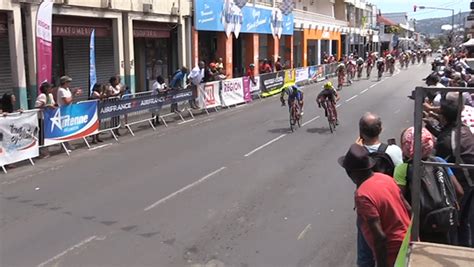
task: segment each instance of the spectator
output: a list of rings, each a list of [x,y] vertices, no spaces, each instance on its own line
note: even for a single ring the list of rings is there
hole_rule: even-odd
[[[89,98],[94,99],[100,101],[104,99],[107,98],[107,87],[104,85],[97,83],[93,86],[91,97]],[[100,134],[98,133],[99,134],[92,135],[92,143],[95,144],[98,142],[102,142],[104,141],[100,139]]]
[[[263,59],[265,60],[260,60],[259,65],[259,73],[265,73],[265,63],[267,59]]]
[[[282,57],[278,56],[276,61],[275,64],[275,71],[279,71],[283,70],[283,66],[281,62],[281,58]]]
[[[411,200],[411,193],[409,181],[409,176],[412,175],[408,172],[409,166],[412,162],[414,157],[414,127],[407,128],[409,129],[404,130],[401,136],[401,144],[404,158],[406,163],[397,166],[395,170],[394,178],[401,190],[407,200]],[[449,229],[445,232],[433,232],[426,229],[420,228],[420,240],[426,242],[432,242],[446,244],[456,245],[457,241],[456,232],[457,224],[455,228]],[[422,130],[422,160],[430,162],[446,163],[446,161],[439,157],[432,157],[434,146],[434,139],[430,132],[425,127]],[[448,195],[451,193],[455,195],[450,195],[450,199],[456,199],[456,195],[460,199],[462,198],[463,192],[462,188],[450,168],[443,168],[446,178],[451,178],[445,182],[449,188],[454,188],[456,192],[447,191]],[[421,218],[420,221],[424,221],[425,218]]]
[[[125,87],[124,86],[120,84],[120,77],[118,76],[113,76],[109,79],[109,83],[107,87],[107,96],[110,100],[108,101],[117,101],[123,93],[125,91]],[[113,131],[117,136],[121,136],[120,132],[118,128],[120,125],[120,116],[116,116],[111,118],[111,127],[114,128]]]
[[[222,72],[224,69],[224,65],[223,60],[220,56],[220,59],[219,57],[216,64],[216,68],[218,72]]]
[[[6,115],[6,114],[15,112],[16,98],[16,96],[12,94],[6,93],[5,93],[2,98],[1,101],[0,109],[3,114]],[[20,112],[22,112],[21,108],[19,111]]]
[[[267,59],[265,59],[264,61],[263,68],[263,72],[261,73],[269,73],[273,72],[273,70]]]
[[[55,108],[56,103],[52,94],[52,85],[47,82],[41,84],[39,89],[40,93],[37,97],[35,103],[35,108],[42,109],[38,114],[38,124],[40,129],[39,134],[39,142],[40,146],[44,146],[44,117],[43,110],[47,108]],[[40,158],[46,158],[50,157],[49,148],[45,147],[41,149]]]
[[[73,95],[76,96],[80,95],[83,91],[79,88],[72,90],[75,92],[71,92],[70,85],[72,81],[72,79],[68,76],[62,76],[60,79],[60,85],[57,92],[57,103],[59,107],[65,106],[69,105],[73,103]],[[66,148],[69,152],[73,150],[74,148],[73,146],[68,143],[70,142],[64,142],[64,144]]]
[[[382,145],[380,139],[380,135],[382,131],[382,123],[381,119],[378,115],[368,112],[362,116],[359,122],[359,136],[358,144],[361,145],[367,149],[368,153],[373,153],[378,152]],[[373,260],[374,258],[363,236],[360,228],[360,224],[358,219],[358,237],[357,248],[358,266],[374,266],[375,264]],[[386,149],[380,153],[385,153],[388,155],[392,162],[387,164],[391,164],[390,169],[394,168],[403,162],[402,152],[399,146],[383,144]]]
[[[359,123],[360,143],[371,153],[376,152],[382,144],[380,140],[380,135],[383,129],[381,119],[378,115],[368,112],[361,117]],[[396,145],[391,144],[387,146],[386,152],[390,157],[394,165],[395,167],[403,162],[402,150]]]
[[[170,83],[170,86],[172,90],[178,90],[183,89],[184,81],[188,72],[188,70],[187,68],[183,66],[183,67],[175,72]],[[179,112],[178,107],[178,103],[175,103],[171,104],[171,112]]]
[[[474,108],[466,103],[470,103],[466,100],[466,97],[469,97],[470,100],[470,96],[467,92],[467,94],[462,94],[463,99],[463,103],[461,107],[462,109],[461,116],[461,120],[463,124],[469,127],[472,133],[474,133]],[[455,103],[457,103],[459,95],[459,93],[457,92],[450,92],[446,94],[446,100],[449,100]]]
[[[246,73],[247,78],[248,76],[250,80],[254,86],[256,85],[255,74],[255,65],[252,63],[250,63]]]
[[[427,129],[438,139],[435,146],[436,155],[447,160],[450,163],[456,163],[456,157],[454,153],[457,149],[453,145],[456,139],[456,127],[458,123],[457,117],[458,111],[457,101],[454,101],[448,97],[448,99],[442,100],[438,118],[439,124],[439,128],[434,125],[431,121],[426,125]],[[474,223],[474,170],[470,169],[468,170],[461,168],[452,168],[454,174],[457,178],[463,189],[464,195],[461,201],[460,214],[460,226],[458,232],[459,244],[468,247],[473,247],[474,233],[473,229]],[[460,139],[460,157],[462,162],[466,164],[474,164],[474,136],[467,125],[460,125],[461,130]]]
[[[155,95],[161,96],[165,95],[168,89],[165,82],[164,78],[160,75],[160,77],[159,75],[154,83],[153,82],[152,89],[152,93]],[[156,126],[160,124],[159,115],[159,111],[158,109],[153,112],[152,113],[152,118],[154,118],[153,124]]]
[[[193,99],[189,100],[189,105],[190,103],[191,108],[195,109],[199,108],[196,103],[195,99],[197,98],[199,85],[202,83],[204,76],[205,67],[205,63],[204,61],[200,61],[198,65],[194,68],[191,71],[188,78],[189,78],[190,83],[193,93]]]
[[[377,266],[393,266],[395,262],[399,249],[406,234],[410,220],[409,217],[409,208],[408,204],[401,194],[400,190],[392,178],[381,173],[375,173],[371,170],[376,164],[369,156],[368,150],[358,144],[353,144],[345,156],[340,158],[338,162],[345,169],[347,174],[356,185],[357,189],[355,193],[355,205],[362,232],[364,237],[375,256]]]

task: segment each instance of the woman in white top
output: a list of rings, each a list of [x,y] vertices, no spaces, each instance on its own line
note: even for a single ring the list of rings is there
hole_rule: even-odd
[[[168,89],[164,79],[160,74],[160,77],[159,75],[154,83],[153,82],[152,89],[152,94],[155,95],[161,95],[166,93]],[[159,111],[158,109],[153,112],[152,113],[152,118],[154,119],[153,123],[155,127],[156,126],[160,124],[159,119]]]
[[[35,108],[41,109],[38,116],[40,131],[39,142],[41,146],[44,145],[44,130],[43,123],[44,119],[43,110],[47,108],[55,108],[56,104],[52,92],[52,85],[47,82],[41,84],[39,89],[40,93],[37,97],[35,103]],[[41,158],[47,158],[50,156],[49,151],[47,147],[42,149]]]
[[[102,100],[106,98],[107,98],[107,88],[106,86],[99,83],[96,83],[93,87],[91,97],[89,98],[93,99]],[[92,135],[92,143],[95,144],[98,142],[102,142],[104,141],[100,139],[100,135],[98,134],[94,134],[96,135]]]

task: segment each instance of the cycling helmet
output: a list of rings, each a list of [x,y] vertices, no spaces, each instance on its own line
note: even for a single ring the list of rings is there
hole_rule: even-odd
[[[328,83],[324,84],[324,89],[332,89],[333,87],[333,86],[332,82],[326,82]]]

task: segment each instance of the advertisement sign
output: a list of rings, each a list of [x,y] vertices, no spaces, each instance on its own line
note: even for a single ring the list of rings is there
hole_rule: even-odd
[[[309,78],[308,73],[308,68],[304,67],[306,68],[299,68],[295,70],[296,74],[295,81],[297,83],[301,82],[305,82],[308,81]]]
[[[256,7],[252,5],[240,5],[238,0],[195,0],[195,26],[198,31],[215,31],[226,32],[228,38],[233,32],[237,39],[240,33],[252,33],[271,34],[280,38],[281,35],[293,35],[294,26],[293,19],[293,14],[284,15],[280,9],[274,8]]]
[[[90,72],[89,76],[90,82],[89,80],[90,91],[90,95],[92,95],[94,86],[97,82],[96,72],[95,55],[95,30],[93,30],[91,34],[90,41]]]
[[[293,85],[295,82],[295,73],[293,69],[291,70],[287,70],[283,71],[285,72],[285,81],[284,79],[285,86],[288,85]]]
[[[265,93],[269,93],[275,90],[280,90],[284,85],[284,71],[279,71],[281,72],[268,73],[260,75],[260,86],[261,90]]]
[[[321,81],[325,79],[324,66],[310,66],[309,69],[309,78],[314,81]]]
[[[243,103],[245,102],[244,97],[243,79],[241,78],[237,78],[235,79],[223,80],[222,83],[222,87],[221,94],[223,105],[228,106]]]
[[[23,113],[0,117],[0,166],[3,166],[31,158],[39,156],[39,149],[38,136],[39,130],[37,112],[25,112]]]
[[[219,92],[220,83],[218,80],[217,82],[213,82],[201,84],[199,87],[198,96],[198,104],[201,109],[208,108],[212,108],[216,107],[221,106],[221,102]]]
[[[193,94],[191,89],[185,89],[181,90],[171,90],[164,94],[154,95],[144,95],[132,98],[125,98],[117,100],[111,101],[104,101],[99,103],[99,108],[98,113],[99,119],[102,119],[114,117],[138,111],[151,109],[158,110],[162,108],[162,106],[167,105],[174,103],[182,102],[187,101],[193,99]]]
[[[250,91],[251,93],[260,92],[260,78],[259,76],[255,76],[254,78],[255,84],[251,82],[250,83]]]
[[[249,77],[243,77],[243,87],[244,97],[244,101],[247,102],[247,103],[252,101],[253,99],[252,100],[251,84],[253,84]]]
[[[38,92],[40,85],[44,82],[51,82],[52,74],[52,13],[53,3],[49,0],[45,0],[39,5],[36,21],[36,41],[37,63],[37,78]]]
[[[65,106],[55,109],[44,109],[44,143],[46,146],[78,139],[98,132],[99,124],[97,113],[97,101],[92,101],[88,102],[84,102]]]

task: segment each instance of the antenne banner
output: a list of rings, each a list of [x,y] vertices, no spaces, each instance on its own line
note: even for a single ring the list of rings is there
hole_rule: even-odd
[[[34,112],[27,112],[0,117],[0,166],[3,166],[31,158],[39,157],[39,149],[38,136],[39,130],[37,112],[33,111]]]
[[[52,13],[53,3],[49,0],[45,0],[39,5],[36,21],[36,41],[37,63],[37,79],[38,91],[40,86],[44,82],[51,82],[52,72]]]

